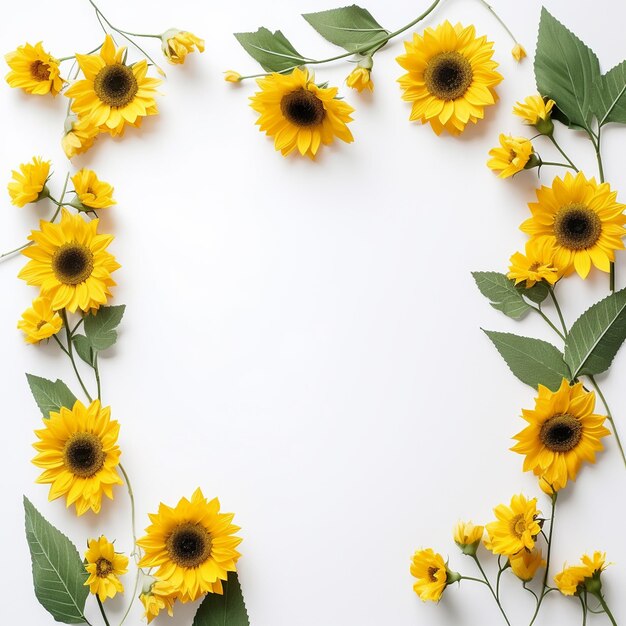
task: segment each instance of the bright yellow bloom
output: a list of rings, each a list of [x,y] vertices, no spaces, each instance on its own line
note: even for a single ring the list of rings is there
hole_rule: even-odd
[[[538,202],[528,203],[532,216],[519,227],[534,239],[547,237],[556,244],[554,262],[567,274],[576,271],[583,279],[588,276],[592,264],[602,271],[609,272],[610,262],[614,260],[614,251],[625,248],[622,239],[626,231],[623,226],[626,222],[626,217],[623,213],[626,206],[617,202],[617,193],[612,191],[608,183],[597,184],[594,178],[588,179],[580,171],[575,177],[568,172],[563,179],[556,177],[551,187],[542,186],[536,193]]]
[[[487,166],[495,172],[502,178],[510,177],[526,168],[534,153],[534,149],[531,141],[528,138],[508,136],[501,133],[499,137],[500,147],[492,148],[489,152],[491,159],[487,162]]]
[[[7,83],[14,88],[20,88],[29,94],[45,95],[49,93],[56,95],[61,91],[64,81],[60,76],[60,68],[59,61],[43,49],[42,42],[33,45],[27,43],[4,56],[11,70],[6,77]]]
[[[74,189],[81,204],[89,210],[107,208],[117,203],[112,197],[114,190],[112,186],[104,181],[100,181],[94,171],[83,168],[76,173],[71,179],[74,185]]]
[[[552,109],[555,104],[554,100],[548,99],[546,102],[541,95],[534,95],[525,98],[524,102],[517,102],[513,108],[513,113],[519,117],[527,124],[535,126],[541,121],[545,121],[550,119],[550,114]]]
[[[350,115],[354,109],[342,100],[337,99],[338,88],[326,88],[318,87],[307,69],[296,68],[290,75],[274,74],[257,80],[261,90],[251,98],[251,107],[260,114],[257,123],[261,131],[274,138],[275,148],[285,156],[295,151],[314,159],[322,144],[329,145],[335,137],[349,143],[353,141],[353,137],[346,124],[352,120]]]
[[[58,312],[54,311],[51,306],[51,302],[49,298],[39,296],[32,303],[32,307],[26,310],[22,315],[22,319],[18,322],[17,327],[25,333],[25,341],[31,344],[35,344],[54,335],[60,331],[63,325],[62,319]]]
[[[33,157],[32,162],[21,164],[19,167],[20,171],[12,170],[12,180],[8,185],[8,189],[12,204],[19,207],[22,207],[29,203],[35,202],[46,195],[44,188],[49,177],[50,161],[43,161],[41,157]]]
[[[89,124],[87,118],[79,119],[76,115],[72,114],[67,119],[65,133],[62,140],[62,147],[68,159],[71,159],[78,154],[86,152],[93,144],[100,131],[98,127]]]
[[[474,26],[463,27],[460,23],[454,26],[447,21],[435,29],[427,28],[422,36],[414,34],[412,42],[405,42],[406,54],[397,57],[398,63],[409,72],[398,80],[404,91],[403,99],[413,103],[410,120],[420,120],[422,124],[429,122],[438,136],[444,129],[454,136],[460,134],[468,123],[474,123],[483,118],[485,107],[495,104],[497,100],[495,88],[504,78],[496,71],[498,64],[492,60],[493,45],[485,36],[477,37]]]
[[[441,555],[429,548],[414,552],[410,569],[411,574],[417,579],[413,586],[414,591],[422,601],[429,601],[438,602],[440,599],[449,580],[447,567]],[[454,579],[457,575],[451,573]]]
[[[512,56],[518,62],[522,62],[520,61],[528,55],[524,47],[520,43],[516,43],[511,52]]]
[[[237,72],[232,70],[227,70],[229,71],[224,72],[224,80],[227,82],[236,83],[240,82],[242,78],[241,74]]]
[[[555,244],[548,237],[537,240],[529,240],[525,245],[525,254],[517,252],[511,256],[508,278],[515,281],[516,285],[524,281],[526,288],[530,288],[543,280],[553,286],[561,276],[563,272],[554,264]]]
[[[471,522],[465,522],[459,521],[454,530],[454,541],[464,554],[472,555],[476,555],[476,550],[484,534],[484,527],[479,525],[475,525]]]
[[[584,586],[588,584],[592,581],[599,583],[601,574],[607,566],[606,562],[606,554],[598,551],[595,551],[591,558],[585,554],[581,557],[582,565],[569,567],[565,566],[563,570],[555,575],[554,579],[557,586],[561,593],[568,596],[577,595],[583,590]],[[599,591],[600,585],[592,585],[590,591]],[[592,590],[594,586],[597,588]]]
[[[545,567],[546,562],[543,558],[541,550],[537,549],[530,551],[524,549],[518,553],[509,557],[509,563],[514,574],[523,581],[528,582],[532,580],[539,568]]]
[[[188,31],[183,31],[176,29],[170,29],[161,36],[163,53],[169,62],[173,64],[183,64],[187,55],[193,51],[195,46],[200,53],[205,51],[204,40],[199,38]]]
[[[371,78],[371,70],[364,67],[358,66],[349,75],[346,80],[347,85],[351,88],[356,89],[359,93],[366,89],[370,91],[374,91],[374,84]]]
[[[106,303],[111,294],[109,288],[116,284],[110,275],[120,267],[115,258],[105,250],[113,240],[113,235],[97,234],[99,220],[95,219],[87,222],[79,215],[72,215],[64,209],[62,215],[60,224],[54,224],[41,220],[40,231],[32,231],[28,239],[35,243],[22,251],[23,255],[31,259],[17,276],[31,285],[40,286],[41,294],[49,297],[52,301],[52,309],[57,310],[65,308],[72,312],[79,309],[85,312],[97,308]]]
[[[140,600],[144,606],[145,616],[149,625],[154,618],[158,616],[161,610],[166,610],[169,616],[173,618],[173,606],[177,595],[176,590],[168,581],[156,580],[151,586],[149,591],[140,595]]]
[[[512,496],[510,507],[500,503],[494,510],[497,520],[486,525],[486,530],[490,538],[491,544],[490,550],[494,553],[509,556],[514,555],[523,549],[532,550],[535,544],[535,539],[542,529],[536,519],[540,514],[536,507],[536,499],[527,500],[523,494]]]
[[[161,503],[157,514],[150,514],[151,525],[146,529],[146,536],[139,540],[138,545],[146,551],[140,562],[140,567],[157,567],[155,576],[171,583],[176,590],[178,599],[182,602],[193,601],[208,592],[223,594],[222,581],[227,580],[229,571],[236,571],[236,563],[241,554],[236,549],[242,539],[233,535],[240,529],[231,523],[235,514],[219,513],[220,505],[217,497],[209,501],[203,496],[201,489],[197,489],[190,500],[183,497],[174,508]]]
[[[127,573],[129,560],[126,556],[115,552],[113,544],[108,541],[104,535],[97,539],[89,539],[88,544],[88,550],[84,553],[87,563],[85,567],[89,575],[84,585],[89,587],[91,593],[97,596],[102,603],[108,598],[113,598],[118,592],[123,593],[123,586],[118,577]]]
[[[534,410],[523,409],[523,418],[528,422],[528,426],[514,437],[518,442],[510,449],[526,456],[523,467],[524,471],[531,471],[546,481],[556,492],[566,486],[567,480],[574,480],[583,462],[595,463],[595,452],[603,449],[600,439],[611,433],[604,425],[606,417],[594,413],[595,403],[595,393],[585,391],[581,381],[572,386],[564,378],[559,389],[555,393],[543,385],[539,386]]]
[[[66,495],[66,506],[75,505],[77,515],[81,515],[90,509],[95,513],[99,513],[103,494],[113,499],[113,485],[122,484],[117,468],[121,452],[117,444],[120,423],[110,420],[110,407],[102,408],[99,400],[95,400],[86,408],[78,399],[72,408],[62,407],[59,412],[51,412],[49,418],[43,418],[44,428],[35,432],[39,440],[32,446],[39,452],[32,461],[36,466],[45,469],[36,482],[42,484],[50,484],[49,501]]]

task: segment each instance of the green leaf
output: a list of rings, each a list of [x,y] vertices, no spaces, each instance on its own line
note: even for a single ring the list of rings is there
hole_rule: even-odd
[[[266,28],[262,27],[255,32],[233,34],[246,51],[268,72],[280,72],[306,63],[306,59],[298,52],[280,31],[272,32]]]
[[[545,8],[542,8],[534,67],[537,87],[540,94],[553,99],[561,113],[565,116],[570,126],[585,129],[589,128],[592,115],[594,84],[600,77],[599,61],[595,53],[562,24],[551,15]]]
[[[575,321],[566,339],[564,357],[570,368],[574,378],[583,375],[596,375],[608,369],[619,348],[626,338],[626,288],[605,298],[591,307]]]
[[[563,378],[570,380],[572,377],[560,351],[556,347],[549,343],[538,339],[518,336],[513,334],[489,331],[483,329],[503,358],[513,373],[518,379],[536,389],[540,383],[555,392],[560,386]]]
[[[612,122],[626,124],[626,61],[624,61],[613,68],[599,78],[594,85],[594,94],[595,98],[594,111],[600,126]]]
[[[115,330],[120,323],[125,311],[125,305],[119,305],[117,306],[101,307],[95,314],[86,316],[84,322],[84,328],[86,336],[93,350],[100,351],[108,348],[115,344],[117,337],[117,331]]]
[[[237,574],[229,571],[228,581],[223,583],[224,591],[223,595],[208,593],[196,612],[192,626],[249,626],[249,620]]]
[[[72,341],[74,348],[76,352],[83,361],[93,367],[94,353],[91,345],[89,341],[86,336],[79,334],[72,336]]]
[[[57,621],[69,624],[86,623],[84,609],[89,590],[84,584],[88,576],[77,550],[66,536],[44,519],[28,499],[24,496],[24,503],[26,522],[26,534],[31,556],[35,594],[40,603]]]
[[[350,52],[361,50],[361,54],[365,53],[364,47],[371,43],[374,50],[382,45],[380,41],[388,32],[373,17],[367,10],[355,5],[313,13],[303,14],[304,19],[324,38],[334,44],[341,47]]]
[[[515,286],[514,281],[510,280],[503,274],[495,272],[471,272],[481,293],[490,300],[491,306],[501,311],[511,318],[517,319],[522,317],[531,307],[522,297],[519,290]]]
[[[29,386],[37,404],[41,411],[44,418],[49,418],[50,412],[53,411],[58,412],[61,407],[72,408],[77,399],[67,386],[59,379],[53,381],[30,374],[26,374]]]
[[[549,286],[543,281],[535,283],[534,287],[526,288],[524,283],[519,283],[516,287],[521,294],[537,304],[541,303],[549,296]]]

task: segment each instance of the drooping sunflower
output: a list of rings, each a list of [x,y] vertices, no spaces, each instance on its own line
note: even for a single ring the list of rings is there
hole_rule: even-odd
[[[28,163],[24,163],[19,166],[20,171],[12,170],[12,180],[8,185],[8,189],[12,204],[19,207],[22,207],[29,203],[35,202],[46,195],[47,191],[45,186],[49,177],[50,165],[50,161],[43,161],[41,157],[33,157],[32,161]]]
[[[523,494],[513,495],[509,506],[502,504],[498,505],[494,510],[497,520],[489,523],[485,527],[490,539],[489,549],[495,554],[500,554],[508,556],[515,555],[523,549],[532,550],[535,545],[535,538],[540,533],[541,528],[537,519],[540,514],[536,507],[536,499],[527,499]]]
[[[497,100],[495,88],[504,78],[495,70],[499,64],[492,60],[493,45],[485,36],[477,37],[474,26],[464,27],[460,24],[453,25],[448,20],[435,29],[427,28],[422,35],[414,34],[412,42],[404,42],[406,54],[399,56],[396,61],[409,72],[397,80],[404,90],[403,99],[413,103],[409,120],[420,120],[422,124],[429,123],[438,136],[444,129],[453,135],[459,135],[469,123],[474,123],[483,118],[485,107],[495,104]]]
[[[117,203],[112,197],[114,190],[109,183],[99,180],[96,174],[93,170],[83,168],[76,173],[71,179],[74,185],[75,192],[81,205],[89,210],[107,208]]]
[[[524,549],[515,555],[509,556],[509,563],[514,574],[521,580],[525,582],[531,581],[534,577],[538,569],[545,567],[546,562],[543,558],[541,550],[536,549],[531,551]]]
[[[489,154],[491,157],[486,165],[501,178],[508,178],[526,169],[539,163],[531,141],[523,137],[516,137],[500,134],[499,138],[500,146],[490,150]]]
[[[168,581],[157,580],[151,585],[149,590],[140,595],[140,600],[144,607],[144,615],[149,625],[159,614],[162,610],[166,610],[169,616],[173,618],[173,607],[177,594],[176,589]]]
[[[41,231],[33,231],[28,239],[35,243],[21,252],[31,259],[17,276],[31,285],[40,286],[41,294],[49,297],[52,301],[52,307],[55,311],[65,308],[71,312],[95,309],[106,303],[111,294],[109,288],[116,284],[110,275],[120,267],[112,255],[105,250],[113,240],[113,235],[97,234],[98,219],[87,222],[79,215],[73,215],[63,209],[60,224],[54,224],[41,220],[40,225]]]
[[[204,52],[205,46],[204,40],[187,31],[183,31],[176,29],[170,29],[161,36],[162,44],[162,51],[167,60],[173,64],[183,64],[187,55],[197,49],[199,53]]]
[[[97,136],[100,132],[99,128],[88,123],[85,118],[78,118],[75,114],[71,114],[66,120],[65,129],[65,133],[61,141],[63,149],[68,159],[71,159],[78,154],[86,152],[93,144]]]
[[[113,485],[122,484],[117,468],[121,452],[117,444],[119,423],[110,419],[110,407],[102,408],[99,400],[95,400],[86,408],[78,399],[72,408],[62,407],[59,412],[50,412],[50,418],[43,418],[44,428],[35,432],[39,440],[32,446],[39,452],[32,461],[36,466],[45,469],[36,481],[41,484],[50,484],[49,501],[65,495],[67,508],[74,503],[78,516],[90,509],[95,513],[100,512],[103,494],[113,499]]]
[[[285,156],[295,151],[314,159],[322,144],[329,145],[335,137],[349,143],[353,141],[353,137],[347,126],[348,122],[352,121],[351,114],[354,110],[350,105],[336,98],[339,89],[319,87],[306,69],[295,68],[290,75],[272,74],[257,81],[261,90],[251,97],[251,107],[261,115],[256,122],[261,131],[274,138],[275,148]]]
[[[547,238],[531,239],[525,245],[525,255],[518,251],[511,256],[508,278],[514,280],[516,285],[523,282],[526,288],[531,288],[538,282],[544,280],[551,285],[555,284],[562,275],[562,271],[554,265],[555,245],[551,239]]]
[[[606,561],[606,553],[595,551],[591,558],[585,553],[581,558],[581,565],[569,567],[565,567],[562,571],[555,575],[554,579],[558,589],[565,595],[578,595],[582,590],[585,583],[589,580],[599,580],[602,573],[607,566]]]
[[[522,414],[529,426],[513,437],[518,442],[510,449],[525,456],[523,469],[543,478],[556,491],[565,487],[568,480],[574,480],[583,462],[595,463],[595,453],[603,448],[600,439],[611,433],[604,425],[606,417],[594,413],[595,403],[595,393],[585,391],[581,381],[571,386],[564,378],[560,387],[555,393],[541,384],[538,388],[538,396],[533,410],[523,409]]]
[[[122,593],[124,588],[118,577],[127,573],[129,560],[125,555],[115,552],[113,544],[108,541],[104,535],[97,539],[89,539],[88,548],[84,555],[87,562],[85,568],[90,575],[83,585],[89,586],[91,593],[97,596],[102,603],[108,598],[113,598],[118,592]]]
[[[594,178],[588,179],[580,172],[574,176],[568,172],[563,179],[556,177],[551,187],[542,186],[536,193],[538,202],[528,203],[532,216],[519,227],[533,238],[548,237],[556,244],[555,263],[567,273],[575,271],[583,278],[587,277],[592,264],[602,271],[609,272],[610,262],[614,260],[614,251],[625,248],[622,239],[626,231],[623,226],[626,222],[626,217],[623,213],[626,206],[616,201],[617,193],[612,191],[608,183],[597,184]]]
[[[371,68],[361,66],[357,66],[349,75],[346,79],[346,84],[351,88],[356,90],[360,93],[366,89],[372,92],[374,89],[374,84],[371,75]]]
[[[6,77],[7,83],[14,88],[20,88],[30,94],[43,95],[50,93],[54,96],[61,91],[64,81],[60,75],[60,62],[43,49],[42,42],[38,42],[34,46],[27,43],[4,56],[11,70]]]
[[[25,342],[32,344],[36,344],[43,340],[51,337],[61,330],[63,323],[61,316],[52,309],[50,298],[41,296],[32,301],[32,307],[26,310],[22,315],[22,319],[18,322],[17,327],[25,333]]]
[[[71,108],[80,118],[84,118],[87,123],[113,135],[123,134],[126,123],[138,127],[143,117],[158,114],[155,97],[157,93],[156,88],[160,83],[159,79],[147,77],[148,65],[146,59],[127,66],[123,61],[125,47],[117,49],[111,37],[107,35],[99,54],[83,55],[77,54],[76,58],[85,78],[74,83],[65,91],[65,95],[72,99]]]
[[[240,529],[231,523],[235,514],[219,513],[220,505],[217,497],[209,501],[203,496],[201,489],[197,489],[190,500],[182,498],[174,508],[161,503],[157,514],[150,514],[151,525],[146,529],[146,535],[136,543],[146,551],[140,562],[140,567],[156,567],[156,577],[169,583],[176,589],[177,599],[183,602],[193,601],[208,592],[223,594],[222,581],[227,580],[228,572],[236,570],[236,563],[240,555],[236,549],[242,539],[233,535]]]
[[[413,576],[417,579],[413,586],[414,591],[423,602],[429,601],[438,602],[440,599],[448,583],[458,575],[449,571],[441,555],[429,548],[416,551],[413,556],[410,571]]]

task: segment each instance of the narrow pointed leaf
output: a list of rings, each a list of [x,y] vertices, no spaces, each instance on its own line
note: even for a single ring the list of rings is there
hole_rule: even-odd
[[[114,345],[117,339],[117,331],[115,330],[120,323],[124,314],[125,309],[125,305],[120,305],[116,306],[102,307],[96,313],[85,316],[84,325],[85,334],[93,350],[98,351],[104,350]]]
[[[233,34],[245,50],[268,72],[280,72],[306,63],[306,59],[299,53],[294,48],[281,31],[272,32],[266,28],[262,27],[255,32]]]
[[[595,106],[595,114],[601,125],[612,122],[626,124],[626,61],[623,61],[598,79],[594,86]]]
[[[58,379],[54,382],[47,379],[30,374],[26,374],[29,386],[37,404],[45,418],[49,418],[50,412],[53,411],[58,412],[61,407],[72,408],[77,399],[64,382]]]
[[[479,289],[484,296],[490,300],[491,306],[501,311],[510,317],[516,319],[520,318],[532,308],[524,299],[512,280],[508,279],[506,275],[496,272],[471,272]]]
[[[223,595],[208,593],[196,612],[192,626],[249,626],[250,624],[238,577],[235,572],[229,572],[228,581],[223,583],[224,590]]]

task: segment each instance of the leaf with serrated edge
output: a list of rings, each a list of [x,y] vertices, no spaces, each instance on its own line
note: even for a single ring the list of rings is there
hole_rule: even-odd
[[[272,32],[266,28],[262,27],[255,32],[233,34],[245,50],[268,72],[281,72],[306,63],[306,59],[297,51],[281,31]]]
[[[626,61],[623,61],[603,75],[594,83],[594,111],[600,125],[613,122],[617,123],[626,124]]]
[[[30,374],[26,374],[29,386],[34,398],[44,417],[49,419],[50,411],[58,412],[61,407],[66,407],[71,409],[76,401],[76,398],[64,382],[59,379],[53,382],[47,379]]]
[[[526,288],[523,282],[516,285],[516,289],[525,297],[538,304],[542,303],[549,295],[549,286],[543,281],[535,283],[532,287]]]
[[[513,281],[507,278],[506,275],[496,272],[471,272],[479,289],[484,296],[490,300],[491,306],[501,311],[506,315],[517,320],[531,309],[531,306],[524,300],[519,291],[515,286]]]
[[[228,582],[223,582],[224,595],[209,593],[200,605],[195,615],[192,626],[249,626],[250,624],[243,596],[237,574],[233,572],[228,572]]]
[[[124,314],[125,309],[125,305],[120,305],[116,306],[102,307],[94,314],[87,315],[84,320],[84,326],[85,334],[92,348],[97,351],[105,350],[113,345],[117,339],[117,331],[115,330],[120,323]]]

